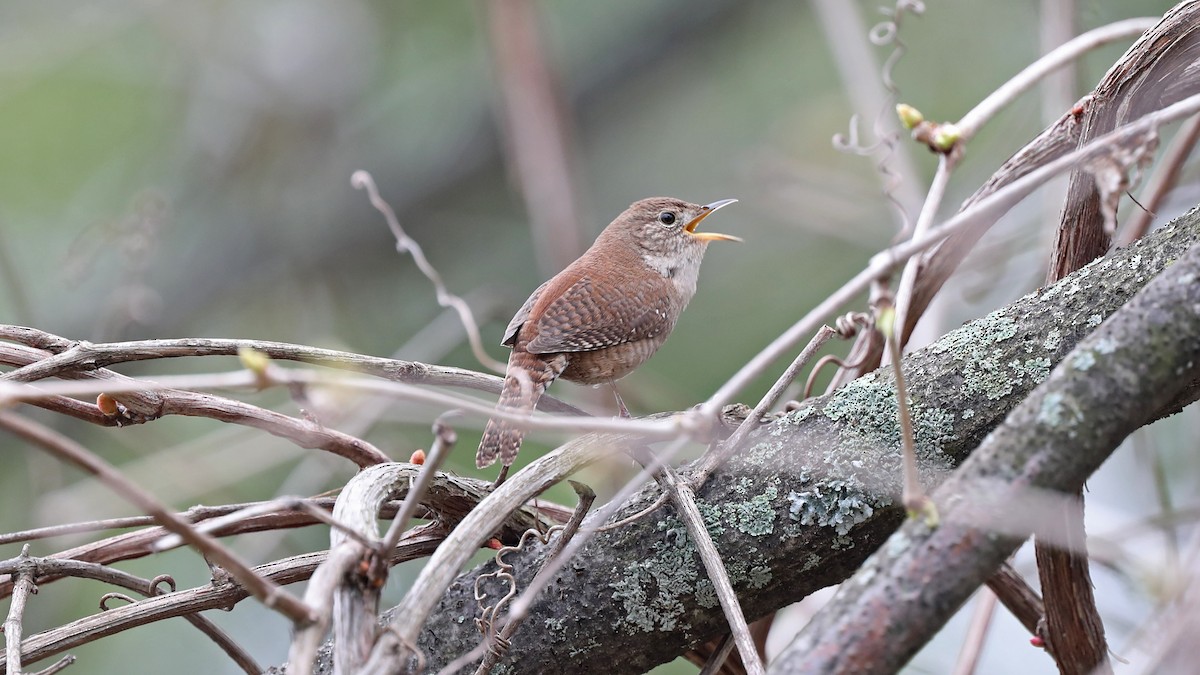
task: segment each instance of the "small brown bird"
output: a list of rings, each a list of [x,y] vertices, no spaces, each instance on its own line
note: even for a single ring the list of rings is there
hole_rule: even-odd
[[[611,384],[623,417],[628,415],[614,384],[649,359],[666,340],[695,291],[700,264],[708,244],[713,241],[742,241],[730,235],[695,231],[696,226],[713,212],[736,201],[728,198],[703,206],[672,198],[656,197],[637,201],[604,229],[592,246],[575,262],[534,291],[508,325],[501,344],[512,348],[498,407],[532,412],[547,387],[559,377],[582,384]],[[525,432],[519,425],[494,418],[488,422],[476,455],[477,468],[488,467],[499,457],[505,468],[513,463]]]

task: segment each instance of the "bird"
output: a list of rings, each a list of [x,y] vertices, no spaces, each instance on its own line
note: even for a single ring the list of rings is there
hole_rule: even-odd
[[[583,384],[612,386],[622,416],[629,416],[615,383],[648,360],[663,344],[696,291],[699,269],[708,245],[714,241],[742,241],[736,236],[696,230],[697,224],[737,199],[723,199],[704,206],[669,197],[653,197],[636,201],[601,232],[591,247],[565,269],[535,289],[507,326],[501,345],[511,348],[497,409],[531,413],[548,387],[558,378]],[[503,466],[500,482],[517,456],[525,431],[519,423],[493,417],[486,425],[476,456],[477,468],[487,468],[499,458]]]

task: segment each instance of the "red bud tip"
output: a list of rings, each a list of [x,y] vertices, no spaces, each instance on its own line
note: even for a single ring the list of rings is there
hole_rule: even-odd
[[[488,540],[486,546],[494,550],[498,550],[503,547],[501,543],[497,538],[493,538]]]
[[[119,411],[117,401],[112,397],[105,393],[100,393],[96,399],[96,405],[104,415],[111,417],[117,415]]]
[[[1039,636],[1034,636],[1030,638],[1030,644],[1035,647],[1040,648],[1045,648],[1045,641]]]
[[[419,449],[412,453],[410,459],[410,463],[418,465],[423,465],[426,458],[426,454],[424,450]]]

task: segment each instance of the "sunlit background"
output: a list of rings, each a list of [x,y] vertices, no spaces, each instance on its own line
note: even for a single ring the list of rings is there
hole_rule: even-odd
[[[864,45],[863,35],[883,18],[874,2],[852,3],[757,2],[674,0],[550,3],[277,0],[178,2],[6,2],[0,10],[0,322],[32,326],[67,338],[104,341],[191,336],[269,339],[478,369],[455,316],[439,307],[432,288],[349,179],[353,170],[367,169],[452,291],[468,299],[495,358],[503,326],[532,289],[580,253],[609,221],[635,199],[664,194],[698,202],[739,198],[704,227],[745,238],[745,244],[711,246],[695,299],[661,352],[621,386],[634,415],[688,407],[704,399],[741,364],[888,244],[902,225],[875,164],[882,155],[900,177],[890,194],[914,216],[936,158],[913,144],[874,156],[838,150],[831,138],[856,128],[865,147],[890,123],[892,102],[873,98],[881,65],[900,45]],[[176,417],[129,429],[100,429],[42,414],[177,508],[320,492],[342,484],[354,467],[256,432]],[[1057,40],[1047,14],[1056,5],[1074,9],[1077,32],[1137,14],[1160,15],[1168,2],[929,2],[924,16],[905,15],[898,33],[907,48],[892,72],[900,98],[937,120],[955,120]],[[917,339],[927,340],[1040,284],[1060,196],[1045,190],[1007,218],[954,280]],[[6,437],[0,437],[0,531],[133,513],[105,489]],[[1064,84],[1022,96],[971,143],[945,203],[950,212],[1012,153],[1092,88],[1128,41],[1089,54]],[[186,622],[174,620],[143,627],[76,649],[78,673],[234,673],[236,668]],[[317,392],[311,404],[326,425],[364,436],[399,460],[429,443],[433,407],[328,398]],[[1157,509],[1146,447],[1122,450],[1091,484],[1088,512],[1096,535]],[[1114,648],[1120,651],[1155,601],[1134,567],[1097,570],[1098,596]],[[211,613],[266,666],[284,661],[289,634],[285,620],[246,600],[229,614]],[[26,635],[93,612],[100,593],[93,582],[69,581],[49,586],[31,602]],[[979,672],[1054,672],[1053,664],[1002,611]],[[1195,496],[1194,409],[1143,440],[1166,458],[1179,503]],[[254,563],[329,545],[324,528],[241,537],[235,547]],[[193,553],[177,552],[125,566],[146,577],[169,571],[185,586],[205,584],[209,571]],[[909,672],[949,672],[966,629],[961,616],[909,665]],[[120,366],[124,374],[214,372],[238,367],[232,357]],[[481,419],[463,420],[451,470],[477,476],[471,460]],[[609,394],[562,382],[552,392],[597,412],[611,411]],[[630,471],[626,460],[587,475],[602,493]],[[298,415],[285,393],[266,391],[247,399]],[[777,624],[772,648],[785,644],[803,610],[791,610]],[[874,62],[835,61],[833,48],[855,44]],[[521,457],[526,461],[562,438],[535,434]],[[1195,203],[1195,189],[1172,200],[1160,221]],[[1146,536],[1147,564],[1161,564],[1161,540]],[[79,540],[36,542],[32,553],[46,554]],[[388,591],[396,598],[415,567],[405,566]],[[696,672],[682,661],[655,672]],[[745,397],[757,400],[766,380]]]

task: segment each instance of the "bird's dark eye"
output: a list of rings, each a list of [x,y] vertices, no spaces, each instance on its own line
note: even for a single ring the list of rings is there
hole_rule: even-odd
[[[658,217],[659,222],[665,225],[673,225],[676,221],[676,216],[673,212],[665,211],[660,213]]]

